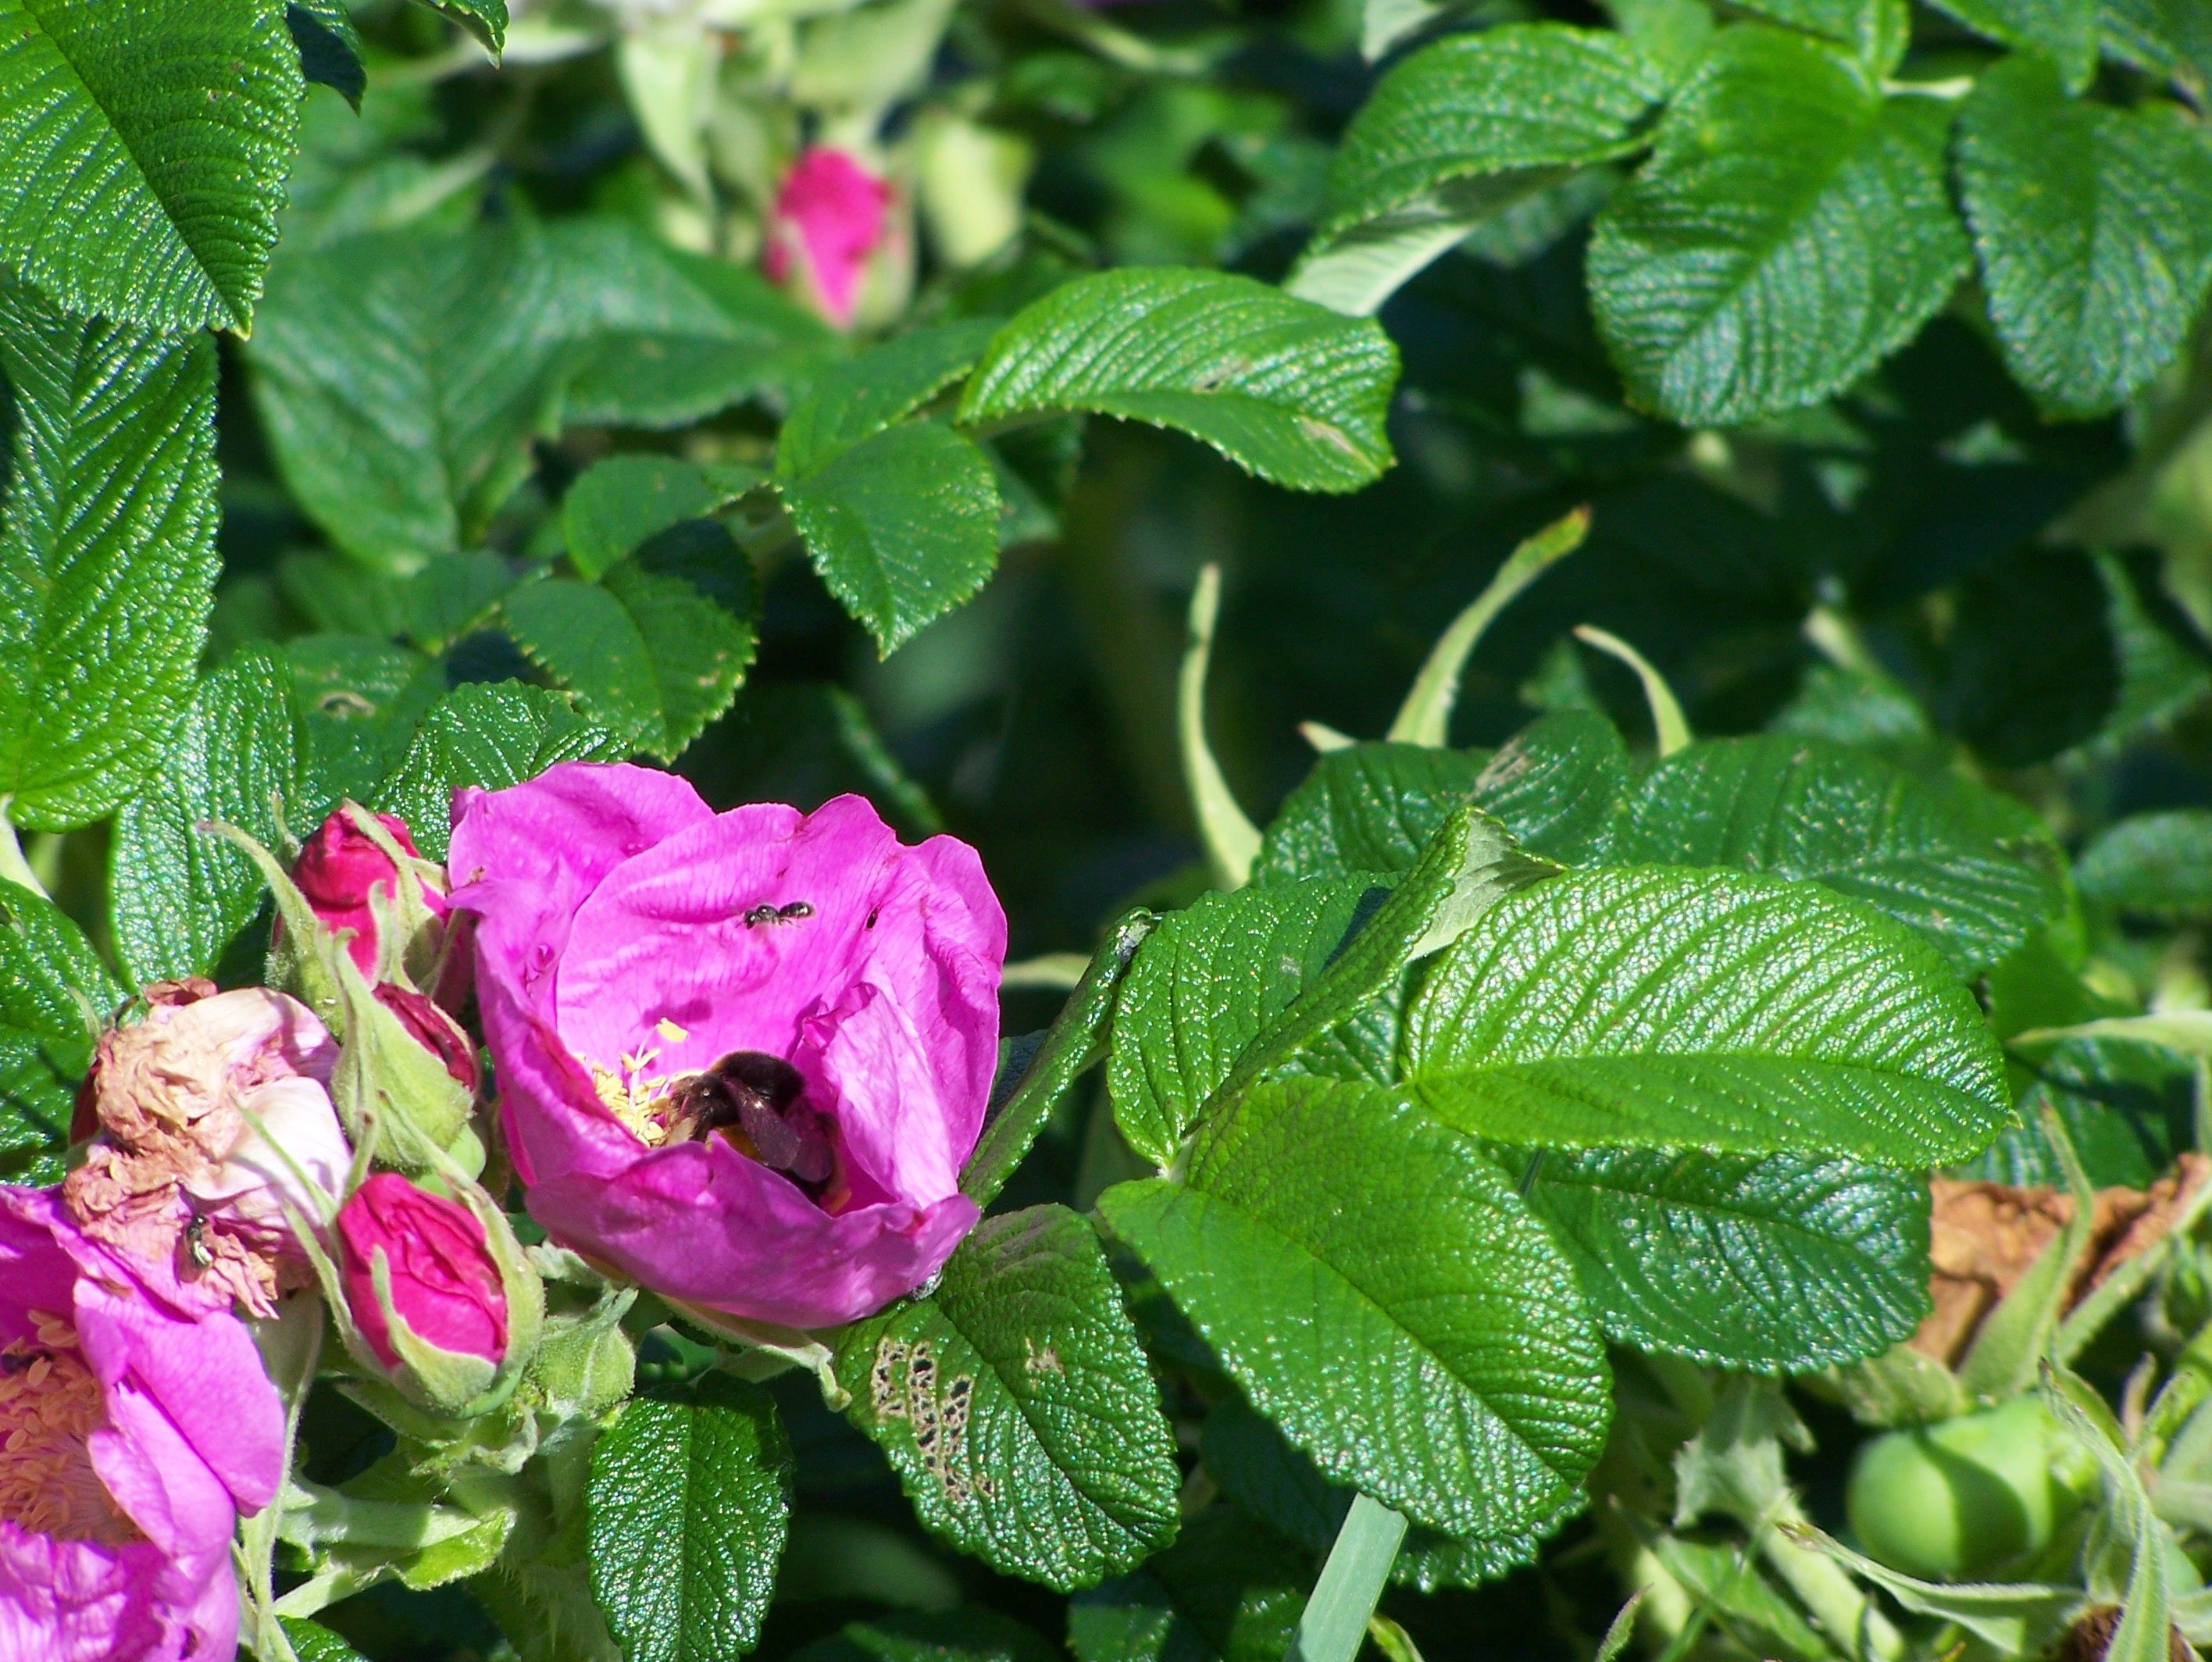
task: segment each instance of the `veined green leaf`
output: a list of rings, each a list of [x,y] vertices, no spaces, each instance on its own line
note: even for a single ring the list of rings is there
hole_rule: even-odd
[[[1388,73],[1348,128],[1330,173],[1327,205],[1310,247],[1285,285],[1291,293],[1355,315],[1371,314],[1401,285],[1487,217],[1559,182],[1576,167],[1632,154],[1645,142],[1644,121],[1668,91],[1665,77],[1618,33],[1543,24],[1508,25],[1449,38],[1415,52]]]
[[[1571,1274],[1542,1229],[1472,1142],[1437,1124],[1399,1095],[1373,1087],[1308,1079],[1256,1084],[1200,1130],[1188,1152],[1182,1183],[1148,1179],[1108,1190],[1098,1204],[1109,1223],[1152,1270],[1255,1404],[1328,1473],[1425,1524],[1466,1536],[1516,1533],[1551,1513],[1578,1485],[1602,1445],[1609,1404],[1604,1352]]]
[[[969,318],[898,335],[855,358],[826,368],[811,382],[779,431],[775,460],[778,479],[799,481],[820,470],[840,454],[914,412],[972,371],[1000,325],[997,318]]]
[[[331,86],[358,112],[367,83],[362,43],[343,0],[288,0],[285,9],[286,23],[300,54],[302,73],[307,82]]]
[[[111,851],[111,909],[117,955],[127,979],[135,985],[210,973],[230,941],[259,911],[266,890],[258,870],[228,839],[197,828],[206,820],[235,825],[266,846],[278,846],[280,815],[295,836],[305,837],[330,804],[309,796],[310,742],[295,704],[289,664],[271,647],[247,647],[204,679],[155,778],[118,814]]]
[[[2106,49],[2122,60],[2172,81],[2199,89],[2212,82],[2212,20],[2194,0],[2101,0],[2097,16]]]
[[[915,421],[886,428],[842,451],[803,479],[779,479],[778,489],[818,572],[842,604],[866,627],[886,657],[926,624],[973,595],[996,567],[1000,504],[991,463],[967,437],[933,421]]]
[[[1929,1192],[1921,1175],[1793,1155],[1750,1156],[1613,1149],[1533,1153],[1495,1149],[1577,1272],[1585,1294],[1611,1342],[1736,1370],[1802,1372],[1878,1353],[1909,1336],[1927,1307]]]
[[[1907,44],[1910,32],[1909,13],[1903,0],[1743,0],[1742,9],[1849,46],[1874,75],[1885,76],[1895,68]]]
[[[1157,1386],[1096,1236],[1084,1219],[1054,1205],[987,1218],[954,1254],[936,1291],[846,1329],[836,1346],[838,1381],[853,1395],[850,1417],[884,1447],[925,1525],[1001,1571],[1067,1591],[1131,1568],[1173,1538],[1180,1478]]]
[[[1077,278],[1023,310],[998,333],[964,392],[957,419],[970,425],[1050,410],[1083,410],[1179,430],[1206,442],[1255,476],[1291,488],[1338,492],[1358,489],[1376,479],[1393,460],[1383,422],[1398,365],[1395,347],[1371,319],[1351,319],[1249,278],[1218,271],[1131,268]]]
[[[2094,73],[2098,48],[2099,0],[1929,0],[1937,9],[1983,35],[2027,52],[2039,54],[2057,66],[2069,91],[2079,92],[2087,88]]]
[[[2074,874],[2085,899],[2126,913],[2170,921],[2212,915],[2212,810],[2178,810],[2138,816],[2120,822],[2099,834],[2082,852]]]
[[[635,1397],[592,1447],[585,1501],[592,1593],[629,1662],[724,1662],[752,1648],[769,1604],[788,1526],[793,1476],[793,1457],[770,1398],[757,1387],[710,1373],[689,1402]]]
[[[460,26],[496,58],[503,48],[508,18],[505,0],[417,0]]]
[[[1472,786],[1473,801],[1498,819],[1529,852],[1573,865],[1601,860],[1610,843],[1614,818],[1635,780],[1626,743],[1610,720],[1595,711],[1564,710],[1541,716],[1498,749],[1485,764]]]
[[[1309,877],[1348,876],[1357,872],[1392,873],[1406,870],[1454,809],[1468,802],[1483,761],[1479,755],[1411,743],[1370,743],[1351,745],[1324,755],[1287,798],[1264,834],[1251,879],[1255,886],[1273,887]]]
[[[10,1183],[46,1184],[59,1180],[77,1087],[90,1060],[98,1032],[125,998],[124,991],[76,925],[46,899],[11,883],[0,881],[0,1173]]]
[[[1299,1548],[1231,1507],[1214,1505],[1194,1516],[1176,1544],[1131,1574],[1078,1595],[1069,1604],[1068,1640],[1078,1662],[1281,1662],[1304,1604],[1309,1564]]]
[[[1624,810],[1607,856],[1610,862],[1718,865],[1814,881],[1862,900],[1928,936],[1964,974],[1987,968],[2037,932],[2060,907],[2063,898],[2055,871],[2020,857],[1960,807],[1960,792],[1941,792],[1900,770],[1839,745],[1779,735],[1706,742],[1680,752],[1652,770]]]
[[[1908,340],[1943,302],[1967,264],[1969,249],[1946,196],[1942,159],[1949,107],[1931,98],[1883,99],[1856,65],[1807,37],[1755,24],[1723,30],[1661,124],[1652,158],[1600,213],[1588,256],[1590,291],[1600,328],[1637,403],[1687,425],[1732,424],[1811,403],[1847,385]]]
[[[611,456],[591,466],[572,485],[562,504],[562,528],[570,561],[583,577],[594,580],[645,543],[683,522],[711,515],[763,479],[748,470],[732,475],[670,456],[643,453]]]
[[[1503,899],[1463,935],[1430,975],[1406,1022],[1401,1063],[1413,1095],[1447,1125],[1503,1141],[1543,1147],[1696,1147],[1752,1153],[1796,1150],[1917,1168],[1963,1158],[1983,1147],[2009,1116],[2001,1058],[1972,996],[1930,946],[1869,909],[1802,883],[1661,867],[1575,872]]]
[[[1248,1047],[1328,962],[1360,917],[1366,882],[1323,877],[1266,889],[1206,894],[1189,907],[1164,918],[1140,949],[1122,987],[1113,1024],[1108,1082],[1116,1121],[1134,1151],[1164,1168],[1171,1164],[1182,1138]]]
[[[2060,414],[2094,415],[2122,402],[2174,357],[2212,279],[2212,146],[2172,108],[2151,106],[2130,112],[2066,97],[2050,64],[2024,56],[2001,62],[1983,76],[1960,116],[1959,172],[1966,209],[1973,229],[1991,317],[2014,373],[2049,408]]]
[[[296,141],[303,82],[300,58],[278,6],[246,0],[211,0],[181,5],[158,0],[0,0],[0,262],[72,311],[162,331],[250,327]]]
[[[158,761],[191,690],[216,575],[215,349],[205,337],[161,338],[121,325],[63,318],[28,289],[0,281],[0,360],[15,406],[11,454],[0,542],[0,801],[18,826],[62,830],[98,819],[130,795]]]
[[[307,768],[302,800],[329,804],[348,797],[361,800],[374,789],[399,761],[421,720],[448,689],[444,664],[423,654],[378,637],[317,633],[295,637],[283,645],[295,703],[305,728]]]

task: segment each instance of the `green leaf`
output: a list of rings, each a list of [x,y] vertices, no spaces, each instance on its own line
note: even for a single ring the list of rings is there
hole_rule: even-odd
[[[708,516],[743,494],[755,481],[747,472],[728,476],[678,458],[654,454],[625,454],[607,458],[587,469],[570,488],[562,503],[562,530],[570,561],[585,579],[595,579],[648,541],[683,522]]]
[[[378,638],[356,635],[313,634],[293,638],[283,646],[295,701],[305,725],[307,746],[306,798],[325,804],[369,794],[401,760],[419,722],[448,688],[444,668],[436,659]]]
[[[1742,0],[1742,9],[1849,46],[1874,75],[1886,75],[1896,67],[1908,41],[1911,21],[1904,0]]]
[[[1218,1404],[1206,1417],[1200,1446],[1203,1465],[1229,1499],[1316,1553],[1328,1551],[1337,1535],[1355,1492],[1328,1482],[1306,1456],[1289,1443],[1277,1428],[1237,1398]],[[1444,1586],[1474,1587],[1535,1560],[1545,1538],[1585,1502],[1579,1494],[1566,1498],[1555,1515],[1540,1520],[1526,1533],[1462,1540],[1418,1525],[1409,1527],[1391,1569],[1391,1582],[1431,1592]]]
[[[1607,856],[1612,863],[1722,866],[1813,881],[1861,900],[1928,936],[1964,974],[1987,968],[2024,943],[2060,910],[2063,895],[2054,871],[2020,858],[1961,805],[1969,786],[1940,791],[1887,764],[1824,741],[1778,735],[1697,743],[1658,765],[1623,811]]]
[[[71,311],[161,331],[249,328],[276,230],[305,90],[300,59],[279,8],[264,3],[172,4],[158,0],[0,0],[0,263]]]
[[[1855,65],[1808,38],[1754,24],[1723,30],[1661,124],[1652,158],[1600,213],[1589,251],[1589,282],[1598,324],[1635,403],[1686,425],[1735,424],[1814,403],[1856,379],[1908,340],[1942,304],[1967,264],[1968,248],[1946,195],[1942,158],[1949,109],[1936,99],[1881,97]]]
[[[505,0],[417,0],[460,26],[496,58],[503,48],[505,31],[509,21]]]
[[[1000,325],[997,318],[976,318],[915,331],[894,337],[856,358],[826,368],[811,383],[779,432],[775,458],[779,480],[799,481],[819,470],[841,454],[915,411],[974,369]]]
[[[46,899],[9,883],[0,882],[0,1171],[10,1183],[46,1184],[60,1180],[60,1153],[69,1142],[75,1095],[90,1060],[98,1032],[125,997],[123,990],[76,925]]]
[[[1077,1596],[1069,1609],[1069,1644],[1079,1662],[1281,1662],[1303,1607],[1309,1566],[1303,1552],[1230,1507],[1215,1505],[1189,1520],[1176,1544],[1149,1560],[1138,1572]]]
[[[1406,871],[1454,809],[1468,802],[1482,761],[1478,755],[1409,743],[1373,743],[1351,745],[1321,756],[1306,779],[1286,799],[1263,836],[1250,881],[1259,886],[1279,885],[1304,878]]]
[[[986,1126],[961,1177],[961,1190],[981,1207],[988,1206],[1015,1170],[1044,1124],[1066,1099],[1076,1079],[1103,1053],[1113,1013],[1129,966],[1157,920],[1141,908],[1127,914],[1114,925],[1050,1028],[1042,1036],[1002,1100],[994,1086]]]
[[[1310,1079],[1259,1083],[1200,1128],[1187,1153],[1184,1182],[1147,1179],[1109,1189],[1097,1204],[1109,1223],[1153,1271],[1249,1398],[1328,1474],[1419,1521],[1463,1537],[1523,1532],[1574,1493],[1603,1444],[1610,1398],[1603,1350],[1569,1271],[1537,1222],[1473,1143],[1430,1119],[1401,1095],[1374,1087]]]
[[[0,800],[16,825],[61,831],[99,819],[130,795],[157,761],[191,692],[216,577],[215,350],[205,337],[162,339],[123,325],[61,318],[27,289],[0,281],[0,366],[12,396],[13,420],[4,520],[0,522]]]
[[[549,324],[551,275],[534,232],[489,226],[457,235],[416,230],[371,234],[278,259],[248,355],[257,407],[282,474],[302,508],[337,546],[376,569],[400,570],[475,543],[497,509],[531,470],[530,442],[555,432],[565,346]]]
[[[1449,1125],[1503,1141],[1545,1147],[1698,1147],[1744,1152],[1800,1151],[1917,1168],[1964,1158],[1983,1147],[2009,1115],[2000,1056],[1972,995],[1929,945],[1869,908],[1810,886],[1734,873],[1632,868],[1572,873],[1504,898],[1462,936],[1431,974],[1406,1022],[1402,1064],[1413,1095]]]
[[[1335,955],[1360,917],[1365,881],[1318,878],[1267,889],[1206,894],[1188,908],[1164,919],[1140,949],[1123,986],[1113,1022],[1109,1083],[1115,1120],[1133,1150],[1164,1170],[1188,1132],[1246,1050]]]
[[[1399,363],[1395,346],[1372,320],[1347,318],[1249,278],[1216,271],[1130,268],[1079,277],[1025,308],[1000,331],[964,392],[957,419],[970,425],[1052,410],[1084,410],[1178,430],[1206,442],[1258,477],[1293,488],[1343,493],[1372,482],[1393,461],[1383,422]]]
[[[769,1604],[788,1526],[793,1459],[769,1397],[759,1388],[712,1373],[701,1379],[689,1401],[634,1398],[593,1446],[584,1495],[592,1595],[628,1662],[725,1662],[753,1648]]]
[[[1353,1662],[1365,1645],[1370,1624],[1407,1528],[1404,1516],[1361,1494],[1354,1497],[1295,1631],[1287,1662]]]
[[[2067,97],[2049,64],[2024,56],[2003,61],[1983,75],[1960,115],[1959,180],[1978,255],[1991,318],[2012,371],[2052,412],[2074,415],[2097,414],[2122,402],[2175,357],[2212,277],[2212,147],[2170,106],[2148,106],[2130,112]]]
[[[1541,716],[1498,749],[1485,765],[1472,787],[1473,801],[1498,820],[1528,852],[1572,865],[1601,859],[1610,839],[1614,816],[1633,786],[1633,771],[1625,742],[1609,719],[1594,711],[1565,710]]]
[[[927,623],[974,594],[996,567],[1000,503],[990,461],[970,440],[937,422],[915,421],[888,428],[846,449],[803,480],[779,479],[779,491],[818,572],[847,610],[866,625],[885,657]]]
[[[849,1416],[885,1450],[924,1525],[996,1569],[1066,1592],[1133,1567],[1175,1536],[1180,1477],[1157,1387],[1099,1244],[1084,1219],[1054,1205],[988,1217],[952,1256],[938,1290],[847,1329],[836,1344],[838,1380],[854,1398]]]
[[[1792,1155],[1751,1156],[1615,1149],[1565,1152],[1496,1151],[1571,1264],[1610,1342],[1736,1370],[1803,1372],[1877,1353],[1908,1337],[1927,1308],[1929,1193],[1920,1175]]]
[[[358,112],[367,84],[362,43],[343,0],[288,0],[285,10],[287,27],[299,52],[303,76],[307,82],[331,86]]]
[[[506,559],[494,553],[452,554],[434,558],[396,586],[398,606],[392,632],[404,634],[426,653],[441,653],[473,629],[489,627],[496,603],[518,583],[517,573]]]
[[[320,1624],[303,1618],[284,1617],[279,1619],[284,1634],[301,1662],[363,1662],[359,1653],[341,1638]]]
[[[631,752],[620,737],[577,714],[562,695],[513,682],[466,686],[449,694],[425,717],[402,762],[378,790],[369,805],[405,819],[419,849],[428,858],[443,859],[447,845],[451,794],[464,785],[496,790],[522,782],[562,761],[622,760]]]
[[[1929,0],[1937,9],[1984,35],[2026,52],[2040,54],[2058,68],[2068,90],[2077,93],[2087,88],[2094,74],[2098,49],[2098,0]]]
[[[2100,20],[2106,49],[2128,63],[2200,92],[2212,79],[2212,20],[2194,0],[2101,0]]]
[[[309,740],[295,707],[289,667],[272,646],[258,646],[243,650],[205,679],[151,784],[118,814],[111,851],[111,912],[116,953],[127,979],[136,985],[210,973],[230,941],[260,910],[265,892],[262,876],[241,851],[220,834],[197,828],[204,821],[234,824],[266,846],[280,846],[279,813],[297,837],[312,830],[329,804],[308,796]]]
[[[1665,77],[1618,33],[1543,24],[1508,25],[1452,37],[1413,53],[1388,73],[1349,126],[1331,168],[1326,204],[1311,246],[1285,285],[1290,292],[1349,313],[1370,314],[1415,272],[1461,240],[1477,223],[1565,179],[1576,167],[1630,155],[1645,143],[1644,122],[1668,90]]]
[[[2177,810],[2124,819],[2100,834],[2084,850],[2074,870],[2084,899],[2121,913],[2172,923],[2212,915],[2212,810]]]
[[[973,1606],[938,1612],[901,1611],[848,1625],[836,1635],[813,1642],[797,1653],[792,1662],[1060,1662],[1061,1653],[1034,1631],[989,1610]]]
[[[584,713],[652,755],[671,760],[728,706],[755,650],[748,567],[732,538],[718,525],[694,520],[676,529],[607,572],[599,584],[559,577],[521,585],[505,596],[501,609],[509,634],[529,658],[576,695]]]
[[[561,221],[546,231],[541,247],[558,300],[558,331],[574,346],[564,414],[574,424],[669,428],[691,423],[751,397],[783,397],[843,348],[835,331],[772,287],[760,274],[727,259],[667,247],[625,221],[597,218]]]

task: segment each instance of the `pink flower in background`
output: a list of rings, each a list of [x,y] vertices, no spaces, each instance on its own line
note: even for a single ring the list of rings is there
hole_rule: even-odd
[[[843,327],[852,323],[861,272],[869,257],[884,241],[893,193],[890,186],[844,151],[819,146],[803,151],[786,175],[773,204],[767,229],[765,270],[774,282],[788,284],[796,278],[829,319]]]
[[[146,988],[143,1017],[104,1034],[79,1099],[77,1135],[98,1134],[62,1192],[87,1234],[129,1256],[152,1285],[199,1308],[225,1307],[235,1298],[259,1315],[273,1314],[276,1294],[313,1279],[283,1210],[285,1199],[313,1218],[319,1212],[308,1183],[331,1193],[341,1188],[351,1156],[326,1088],[337,1058],[337,1043],[306,1005],[266,987],[217,993],[212,983],[198,979]]]
[[[307,840],[293,869],[292,877],[319,919],[332,931],[354,930],[348,951],[364,976],[375,979],[380,945],[370,897],[379,889],[386,895],[394,894],[398,873],[393,861],[342,809],[331,814]],[[408,856],[416,852],[406,824],[397,816],[378,814],[374,818]],[[434,914],[443,916],[447,898],[428,883],[420,885],[423,899]]]
[[[501,1276],[478,1219],[456,1200],[428,1192],[394,1173],[380,1172],[371,1175],[339,1210],[336,1228],[341,1249],[341,1273],[350,1313],[370,1348],[387,1368],[402,1365],[376,1286],[373,1265],[379,1256],[385,1259],[392,1310],[416,1338],[447,1352],[478,1357],[496,1366],[505,1358],[507,1339],[507,1307]]]
[[[234,1654],[239,1613],[229,1548],[237,1515],[270,1504],[283,1474],[283,1410],[245,1326],[226,1313],[189,1316],[147,1290],[121,1262],[76,1229],[53,1192],[0,1186],[0,1657],[61,1662],[222,1662]]]
[[[635,767],[569,763],[509,791],[457,792],[451,858],[456,909],[475,913],[478,998],[500,1084],[507,1143],[534,1217],[560,1240],[669,1296],[738,1317],[805,1328],[867,1314],[929,1278],[978,1216],[957,1180],[980,1132],[994,1064],[1006,919],[972,847],[945,836],[906,848],[863,798],[842,796],[808,816],[781,804],[750,804],[716,816],[681,778]]]

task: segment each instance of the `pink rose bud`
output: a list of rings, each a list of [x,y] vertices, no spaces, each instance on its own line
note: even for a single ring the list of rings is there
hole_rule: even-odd
[[[373,992],[376,1002],[392,1012],[410,1035],[438,1057],[453,1079],[472,1096],[480,1084],[480,1071],[476,1046],[459,1024],[434,1000],[422,993],[390,983],[378,985]]]
[[[89,1236],[131,1257],[155,1287],[197,1307],[227,1307],[234,1298],[258,1315],[272,1315],[279,1292],[313,1280],[284,1209],[288,1204],[310,1221],[322,1216],[322,1196],[339,1190],[352,1159],[327,1089],[338,1054],[336,1041],[306,1005],[266,987],[217,993],[211,983],[198,980],[146,988],[143,1016],[103,1034],[80,1098],[80,1113],[98,1133],[62,1190],[68,1207]]]
[[[237,1518],[270,1504],[283,1475],[284,1414],[246,1326],[227,1313],[191,1314],[148,1288],[127,1265],[78,1229],[54,1192],[0,1186],[0,1655],[46,1662],[165,1662],[233,1656],[240,1617],[231,1544]]]
[[[392,858],[343,808],[331,814],[305,842],[290,875],[317,917],[333,931],[350,930],[349,954],[365,978],[378,979],[380,945],[371,894],[380,890],[388,899],[397,896],[398,870]],[[418,858],[406,824],[397,816],[378,814],[374,818],[407,857]],[[447,911],[446,895],[430,883],[422,880],[416,887],[432,916],[442,918]]]
[[[784,178],[769,215],[764,263],[768,276],[777,283],[798,286],[826,317],[842,327],[852,323],[860,276],[868,258],[884,241],[893,193],[890,186],[843,150],[816,146],[801,154]]]
[[[393,1319],[403,1323],[412,1339],[450,1355],[478,1358],[496,1368],[507,1356],[507,1302],[501,1269],[477,1216],[457,1200],[428,1192],[393,1172],[372,1174],[340,1209],[337,1222],[343,1283],[352,1317],[368,1346],[388,1368],[404,1365],[391,1330]],[[385,1265],[388,1298],[380,1295],[374,1266]]]
[[[499,1080],[507,1143],[532,1216],[559,1240],[673,1299],[743,1319],[811,1329],[876,1311],[933,1276],[978,1216],[957,1180],[981,1131],[995,1060],[1006,920],[974,849],[947,836],[904,847],[864,798],[842,796],[811,814],[762,803],[716,816],[681,778],[634,766],[570,763],[498,793],[457,792],[452,853],[456,910],[475,914],[478,999]]]

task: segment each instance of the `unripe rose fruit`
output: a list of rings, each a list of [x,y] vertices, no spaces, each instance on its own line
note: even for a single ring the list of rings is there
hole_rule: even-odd
[[[1923,1427],[1891,1431],[1863,1445],[1855,1460],[1846,1491],[1847,1514],[1865,1552],[1892,1568],[1927,1580],[1972,1579],[2043,1545],[2095,1489],[2094,1467],[2050,1416],[2039,1398],[2030,1393],[1988,1409]]]

